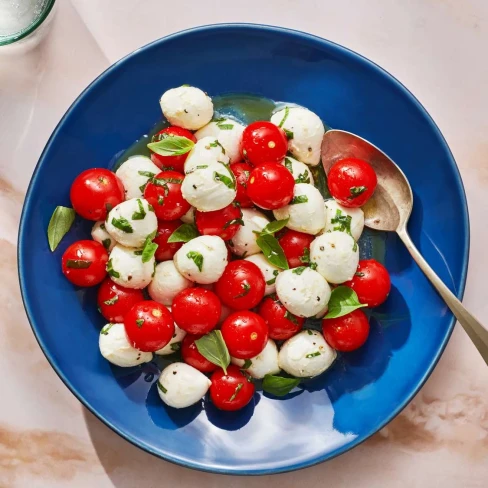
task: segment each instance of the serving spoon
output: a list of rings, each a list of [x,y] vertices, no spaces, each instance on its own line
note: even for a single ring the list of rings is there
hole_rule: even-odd
[[[480,353],[484,360],[488,365],[488,332],[474,316],[467,311],[460,301],[447,287],[428,264],[412,241],[407,230],[407,224],[413,208],[413,194],[409,183],[404,173],[389,157],[371,143],[354,134],[340,130],[329,130],[324,136],[322,144],[322,162],[326,175],[334,163],[344,158],[357,158],[367,161],[375,170],[378,181],[374,194],[363,208],[366,226],[376,230],[396,232],[418,265],[443,299],[464,329]]]

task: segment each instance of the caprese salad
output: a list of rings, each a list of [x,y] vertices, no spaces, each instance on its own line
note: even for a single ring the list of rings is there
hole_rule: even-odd
[[[97,300],[100,313],[108,323],[100,330],[99,347],[102,356],[117,367],[133,367],[153,360],[153,354],[175,358],[161,373],[156,385],[163,403],[181,409],[200,401],[207,394],[218,409],[236,411],[249,403],[255,392],[255,380],[262,380],[262,390],[276,396],[286,395],[303,380],[323,373],[333,364],[338,352],[346,353],[362,346],[368,338],[369,323],[363,307],[376,307],[385,301],[390,291],[390,277],[384,266],[373,259],[360,260],[358,241],[364,226],[363,206],[373,194],[378,179],[369,163],[356,159],[339,160],[328,172],[328,186],[332,198],[325,201],[314,181],[314,167],[320,165],[320,150],[325,129],[320,117],[306,108],[284,104],[267,120],[260,120],[246,125],[230,117],[215,117],[212,99],[200,89],[186,85],[165,91],[159,102],[168,126],[156,134],[148,145],[152,157],[141,155],[130,157],[113,172],[102,168],[87,169],[74,179],[70,192],[72,208],[57,207],[48,226],[48,241],[53,251],[74,222],[75,214],[94,222],[90,238],[70,245],[62,255],[62,272],[72,284],[83,287],[99,286]],[[321,319],[321,328],[310,327],[307,318]]]

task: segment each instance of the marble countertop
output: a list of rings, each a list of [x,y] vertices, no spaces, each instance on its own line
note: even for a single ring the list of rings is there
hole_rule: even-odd
[[[0,488],[114,487],[217,487],[238,488],[316,486],[350,487],[486,487],[488,478],[488,369],[458,325],[443,356],[429,380],[413,401],[393,422],[361,446],[329,462],[299,472],[256,478],[237,478],[200,473],[158,460],[124,441],[83,408],[49,366],[35,340],[23,310],[17,278],[16,261],[17,228],[23,199],[34,165],[57,122],[80,91],[113,62],[147,42],[182,29],[203,24],[234,21],[273,24],[302,30],[333,40],[364,55],[387,69],[415,94],[434,118],[447,140],[459,165],[467,193],[471,222],[471,256],[464,304],[487,323],[486,277],[488,270],[484,242],[487,237],[488,144],[487,89],[488,2],[484,0],[309,0],[185,1],[174,3],[155,0],[60,0],[49,37],[34,51],[22,57],[0,56],[0,268],[3,277],[0,293],[1,312],[0,359],[2,394],[0,429]]]

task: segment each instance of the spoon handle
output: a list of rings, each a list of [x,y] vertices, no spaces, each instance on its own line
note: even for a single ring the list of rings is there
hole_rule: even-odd
[[[488,364],[488,332],[474,316],[470,314],[458,299],[440,279],[420,253],[412,241],[406,229],[402,228],[397,231],[399,236],[420,268],[436,289],[464,329],[480,353],[484,360]]]

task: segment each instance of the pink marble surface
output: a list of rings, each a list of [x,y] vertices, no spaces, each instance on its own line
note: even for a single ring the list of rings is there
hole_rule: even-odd
[[[79,92],[108,65],[135,48],[161,36],[199,24],[232,21],[247,21],[287,26],[317,34],[352,48],[380,64],[405,83],[427,108],[443,132],[460,167],[468,198],[471,220],[471,261],[464,303],[481,319],[487,317],[485,240],[488,236],[486,193],[488,189],[487,88],[488,3],[484,0],[345,0],[341,2],[326,0],[270,0],[180,2],[176,4],[154,0],[58,0],[59,8],[49,36],[37,50],[19,59],[0,55],[0,266],[3,279],[0,288],[1,317],[0,360],[2,394],[0,428],[0,488],[113,487],[218,487],[237,488],[318,486],[407,487],[486,487],[488,482],[488,370],[461,329],[457,327],[441,361],[421,392],[393,422],[367,442],[336,460],[298,472],[262,478],[236,478],[198,473],[153,458],[118,437],[83,408],[52,371],[36,343],[24,313],[17,280],[16,251],[17,228],[25,190],[40,152],[60,117]]]

